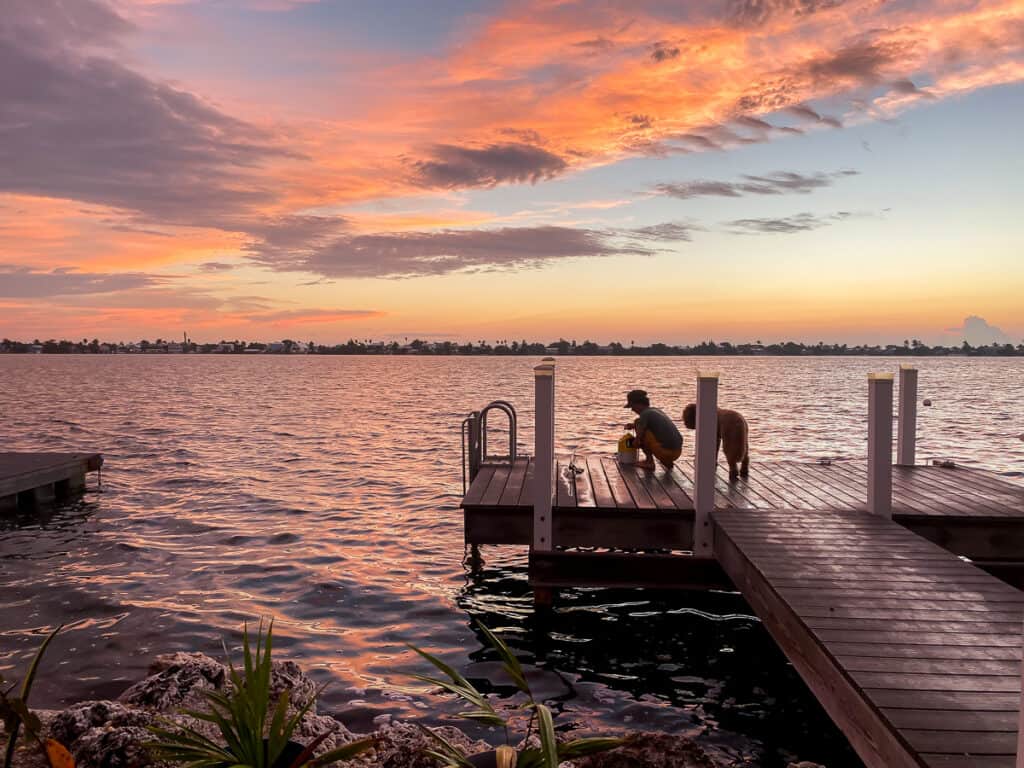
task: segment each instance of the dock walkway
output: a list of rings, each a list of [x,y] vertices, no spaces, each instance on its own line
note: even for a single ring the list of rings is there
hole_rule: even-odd
[[[723,510],[715,510],[715,556],[818,699],[868,766],[952,768],[1013,768],[1016,758],[1021,682],[1021,635],[1024,594],[893,522],[861,512],[846,513],[806,510]]]

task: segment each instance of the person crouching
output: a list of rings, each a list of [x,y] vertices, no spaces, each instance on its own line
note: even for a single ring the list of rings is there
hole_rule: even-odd
[[[736,411],[719,408],[717,412],[717,436],[716,457],[719,450],[723,449],[728,463],[730,481],[734,481],[741,477],[746,478],[749,473],[748,425],[744,417]],[[686,406],[683,412],[683,424],[691,430],[696,428],[696,403],[691,403]]]
[[[651,407],[647,391],[636,389],[627,393],[627,402],[624,407],[632,409],[638,416],[631,426],[636,429],[636,445],[645,453],[645,459],[636,465],[642,468],[651,470],[655,469],[654,458],[658,459],[667,469],[672,469],[674,462],[681,456],[683,439],[677,427],[667,415],[659,409]]]

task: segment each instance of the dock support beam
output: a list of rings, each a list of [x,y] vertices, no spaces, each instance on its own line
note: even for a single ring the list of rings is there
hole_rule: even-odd
[[[693,548],[695,557],[709,558],[714,557],[711,521],[711,514],[714,507],[717,455],[717,423],[718,373],[699,372],[697,377],[694,488],[694,503],[695,511]]]
[[[542,363],[534,368],[535,378],[535,465],[533,489],[534,493],[533,504],[534,514],[532,547],[538,551],[549,551],[552,547],[552,527],[551,516],[554,487],[554,363]]]
[[[893,403],[893,374],[873,373],[868,376],[869,391],[868,422],[867,507],[869,512],[888,518],[892,518],[892,425]]]
[[[917,398],[918,370],[906,364],[900,366],[899,377],[899,393],[897,447],[897,465],[910,466],[915,465],[916,438]]]
[[[554,416],[555,362],[547,357],[544,362],[534,368],[535,378],[535,435],[533,495],[533,536],[531,550],[537,552],[546,552],[552,550],[552,522],[551,517],[555,478],[554,451]],[[554,591],[545,587],[534,587],[534,605],[543,608],[553,605]]]

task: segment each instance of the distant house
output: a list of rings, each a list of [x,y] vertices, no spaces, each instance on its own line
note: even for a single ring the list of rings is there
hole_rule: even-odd
[[[177,342],[173,342],[167,345],[166,350],[169,353],[176,354],[180,354],[184,353],[184,348],[182,344]]]
[[[282,354],[286,352],[286,345],[282,342],[270,342],[266,347],[266,352],[273,354]]]
[[[216,354],[229,354],[234,352],[234,343],[229,343],[223,342],[216,345],[212,351]]]
[[[33,344],[29,346],[29,351],[34,354],[41,354],[43,350],[43,346],[40,344]]]
[[[558,346],[548,346],[544,348],[547,355],[556,355],[560,353],[560,350]]]

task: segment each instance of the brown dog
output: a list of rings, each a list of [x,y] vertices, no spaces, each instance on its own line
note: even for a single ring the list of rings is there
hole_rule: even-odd
[[[730,481],[734,481],[739,477],[747,478],[749,471],[748,425],[744,417],[736,411],[719,408],[717,414],[717,445],[716,452],[724,447],[724,451],[729,467]],[[688,429],[696,429],[696,404],[690,403],[683,411],[683,422]]]

